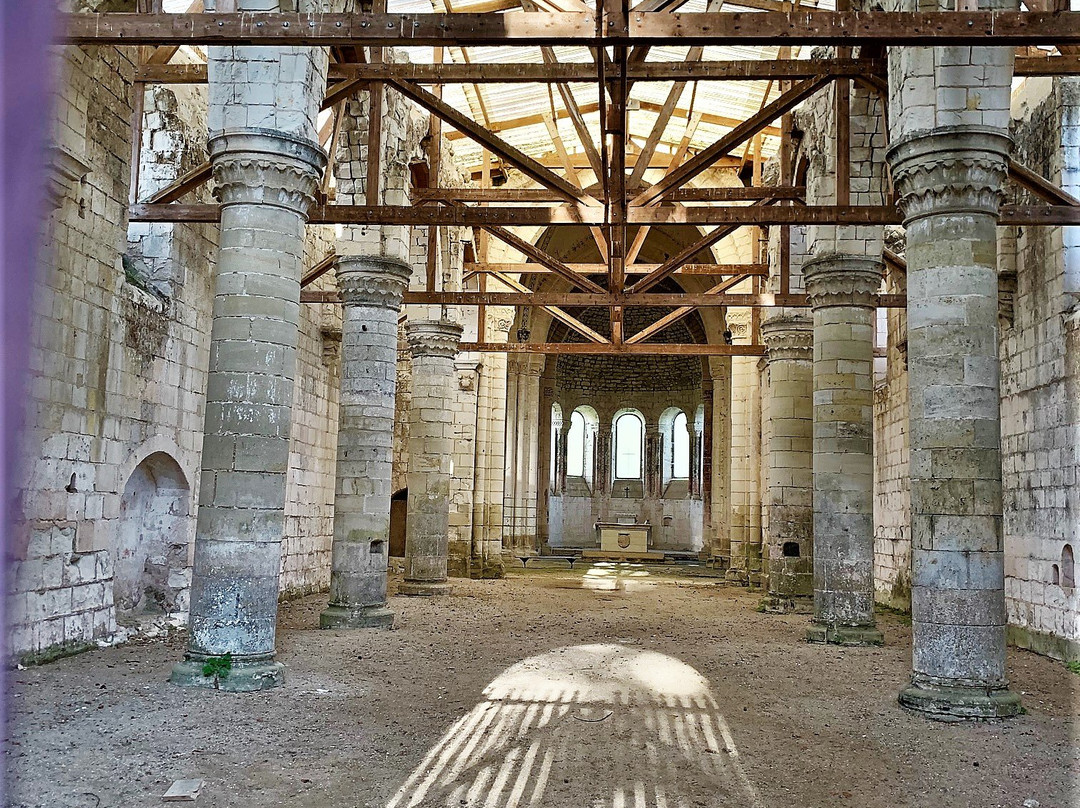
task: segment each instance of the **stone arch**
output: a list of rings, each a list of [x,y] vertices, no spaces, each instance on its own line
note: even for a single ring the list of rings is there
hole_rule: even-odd
[[[181,467],[169,453],[156,451],[146,456],[133,470],[126,480],[121,499],[119,520],[111,550],[113,570],[113,598],[119,615],[186,612],[189,583],[188,559],[193,523],[190,485]]]

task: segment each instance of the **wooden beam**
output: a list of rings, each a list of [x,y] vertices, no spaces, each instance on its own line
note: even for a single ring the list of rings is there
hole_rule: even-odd
[[[562,195],[547,189],[515,189],[503,188],[464,188],[414,189],[413,198],[419,203],[432,201],[474,203],[483,202],[507,204],[526,203],[557,203],[563,200]],[[786,199],[802,199],[805,195],[805,187],[737,187],[684,188],[671,191],[664,199],[674,202],[726,202],[753,201],[765,198]]]
[[[565,264],[534,245],[501,227],[489,226],[483,226],[484,230],[520,252],[534,261],[543,265],[570,282],[575,286],[594,293],[605,293],[603,287],[571,269]]]
[[[568,308],[615,307],[735,307],[758,308],[791,307],[802,308],[810,305],[805,294],[782,295],[763,293],[750,294],[662,293],[624,294],[560,292],[440,292],[406,291],[404,298],[404,304],[423,305],[469,306],[559,306]],[[301,302],[314,303],[341,302],[337,291],[302,291]],[[876,302],[877,307],[890,308],[906,308],[906,295],[878,294]]]
[[[1052,205],[1080,206],[1080,200],[1070,194],[1035,172],[1029,169],[1010,158],[1009,163],[1009,177],[1022,187]]]
[[[334,267],[338,257],[335,251],[331,250],[327,255],[303,275],[300,285],[302,289],[321,277]]]
[[[713,165],[716,161],[734,148],[760,131],[773,120],[789,111],[832,80],[832,76],[823,76],[801,82],[754,115],[741,123],[717,141],[671,172],[632,201],[636,205],[645,205],[662,197],[667,191],[684,184]]]
[[[475,227],[600,225],[604,223],[602,209],[583,205],[574,206],[518,208],[475,207],[460,205],[449,207],[318,205],[310,209],[308,224],[348,224]],[[717,225],[732,232],[742,225],[839,225],[902,224],[903,218],[897,209],[886,206],[808,206],[786,207],[753,205],[749,206],[697,207],[660,206],[630,209],[628,219],[630,225]],[[1003,205],[999,224],[1003,226],[1080,226],[1080,208],[1069,205]],[[208,223],[220,221],[220,206],[215,204],[137,204],[130,207],[130,222],[175,222]],[[701,240],[684,260],[715,243],[724,236],[714,233]],[[670,266],[672,271],[682,262],[672,259],[663,266]]]
[[[491,122],[492,131],[503,131],[533,125],[537,125],[543,123],[541,114],[530,114],[515,118]],[[701,121],[706,123],[729,128],[735,127],[743,123],[742,119],[711,113],[701,113]],[[641,110],[660,113],[663,105],[642,100],[638,102]],[[578,105],[578,109],[584,114],[599,112],[599,102]],[[672,114],[674,118],[687,119],[692,115],[689,109],[676,108]],[[760,131],[770,135],[779,135],[779,129],[767,126]],[[558,110],[558,118],[568,117],[569,113],[565,110]],[[459,134],[458,139],[465,136]]]
[[[1080,56],[1048,56],[1041,57],[1017,57],[1015,61],[1014,75],[1018,77],[1068,75],[1080,75]]]
[[[828,44],[853,46],[866,44],[943,46],[978,41],[985,45],[1080,44],[1080,12],[994,12],[990,11],[908,12],[849,11],[845,12],[808,11],[799,13],[765,12],[744,14],[725,12],[647,14],[635,15],[630,22],[629,39],[633,41],[657,44],[678,44],[689,40],[706,45],[775,45],[778,40],[790,45],[800,44],[811,45]]]
[[[641,342],[661,332],[695,311],[695,307],[689,306],[683,306],[663,316],[653,323],[627,339],[627,343],[636,343]],[[747,275],[730,278],[710,288],[705,294],[717,294],[725,292],[752,277]]]
[[[583,323],[557,306],[542,306],[541,308],[555,319],[563,323],[595,343],[610,343],[610,340]],[[500,282],[512,290],[531,294],[533,290],[506,274],[497,272],[491,274]]]
[[[420,84],[544,83],[595,82],[595,65],[584,63],[481,63],[449,64],[384,63],[376,65],[347,63],[329,65],[328,78],[334,85],[348,80],[381,81],[397,79]],[[805,79],[826,74],[837,76],[885,75],[885,61],[877,59],[751,60],[736,61],[627,63],[627,78],[634,82],[705,81],[733,81],[781,79]],[[146,64],[136,67],[135,80],[156,84],[202,84],[207,82],[207,64]],[[1046,59],[1017,59],[1017,65],[1024,64],[1026,72],[1016,75],[1067,75],[1080,73],[1080,59],[1053,57]]]
[[[555,152],[549,152],[536,157],[537,161],[548,167],[561,168],[562,164]],[[737,169],[739,162],[737,157],[729,156],[720,159],[713,168],[732,169]],[[590,167],[583,153],[571,152],[569,156],[576,169],[586,169]],[[649,166],[652,169],[667,169],[670,159],[668,155],[655,155]],[[464,167],[463,171],[469,172],[474,180],[479,178],[481,171],[481,167],[478,163],[472,166]],[[627,167],[636,166],[635,154],[628,154]],[[590,187],[586,191],[600,193],[600,187]]]
[[[512,163],[524,173],[540,184],[559,191],[569,200],[582,200],[589,197],[583,191],[548,169],[515,147],[490,132],[433,94],[415,85],[406,82],[394,80],[389,83],[401,93],[447,123],[464,133],[489,150]]]
[[[594,343],[461,343],[460,350],[465,351],[496,353],[519,353],[557,355],[606,355],[653,356],[764,356],[766,347],[759,345],[685,344],[647,344],[598,345]]]
[[[678,268],[674,274],[679,275],[708,276],[737,275],[756,276],[769,276],[769,267],[765,263],[748,263],[746,264],[684,264]],[[471,274],[501,273],[522,274],[550,274],[550,270],[543,265],[532,263],[465,263],[464,268],[465,272]],[[607,264],[568,263],[568,267],[581,274],[601,274],[607,271]],[[627,264],[626,269],[628,274],[645,274],[659,266],[658,264]]]
[[[462,13],[452,14],[424,13],[392,14],[352,13],[252,13],[148,14],[142,13],[62,13],[60,43],[76,45],[202,45],[349,46],[494,45],[535,47],[541,45],[611,45],[618,38],[599,36],[595,15],[588,13]],[[943,12],[846,12],[812,11],[789,14],[769,11],[746,13],[730,12],[700,13],[654,12],[630,15],[625,41],[631,44],[679,44],[689,41],[705,45],[774,45],[778,42],[809,45],[839,44],[852,46],[866,44],[943,46],[954,45],[1080,45],[1080,12],[951,11]]]

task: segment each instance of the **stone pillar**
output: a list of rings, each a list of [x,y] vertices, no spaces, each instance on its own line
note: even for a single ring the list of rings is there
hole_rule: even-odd
[[[649,427],[646,432],[644,446],[643,468],[644,474],[644,494],[646,498],[657,499],[661,497],[664,489],[664,480],[666,472],[664,458],[664,445],[665,439],[658,427]]]
[[[912,684],[899,695],[902,705],[937,717],[990,719],[1019,713],[1019,699],[1007,689],[1001,482],[996,227],[1011,142],[1002,129],[968,125],[943,127],[910,135],[891,145],[888,156],[907,227],[908,349],[910,416],[913,660]]]
[[[807,598],[813,594],[812,565],[813,511],[812,435],[813,431],[812,378],[813,325],[803,314],[782,314],[762,323],[761,334],[768,351],[770,401],[769,412],[771,431],[768,448],[766,506],[768,510],[768,532],[764,540],[768,596],[765,602],[766,609],[786,611],[804,607],[795,598]]]
[[[411,321],[406,324],[406,333],[412,358],[412,393],[410,420],[405,579],[399,590],[402,595],[443,595],[451,593],[447,581],[447,564],[452,451],[453,447],[452,422],[448,405],[452,384],[455,380],[454,365],[462,332],[460,324],[444,320],[434,321]]]
[[[273,687],[282,682],[282,666],[274,660],[281,541],[284,534],[284,512],[299,309],[299,292],[306,214],[327,158],[315,143],[280,132],[264,130],[230,131],[215,136],[208,142],[217,192],[222,204],[219,256],[216,275],[198,517],[192,580],[188,653],[172,672],[173,683],[248,692]]]
[[[803,266],[803,276],[813,313],[813,555],[814,619],[806,635],[810,641],[854,645],[880,645],[883,639],[874,622],[873,405],[873,345],[875,326],[875,295],[880,286],[884,266],[879,260],[836,254],[813,259]]]
[[[602,416],[597,429],[594,446],[594,497],[610,498],[613,477],[612,434],[610,420]]]
[[[698,434],[697,458],[701,458],[698,492],[710,512],[708,523],[711,536],[711,553],[724,566],[730,568],[732,553],[731,509],[732,433],[731,410],[732,368],[731,357],[715,357],[709,359],[711,380],[710,388],[703,390],[704,411],[703,432]]]
[[[341,356],[341,386],[334,511],[334,529],[329,607],[320,615],[321,628],[391,627],[394,614],[387,607],[387,565],[393,445],[393,426],[397,369],[397,322],[403,294],[410,280],[411,268],[403,262],[381,257],[340,257],[335,272],[343,304]]]

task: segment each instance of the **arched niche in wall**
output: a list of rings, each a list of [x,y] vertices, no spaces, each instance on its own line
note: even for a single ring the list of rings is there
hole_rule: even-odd
[[[179,612],[186,609],[188,553],[192,519],[190,486],[180,466],[170,454],[158,451],[149,455],[137,465],[126,482],[121,501],[119,523],[111,553],[113,568],[113,595],[118,617]]]

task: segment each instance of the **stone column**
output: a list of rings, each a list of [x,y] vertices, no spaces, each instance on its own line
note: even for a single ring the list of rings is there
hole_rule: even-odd
[[[658,426],[650,426],[647,429],[645,437],[643,463],[644,469],[644,494],[646,498],[657,499],[661,497],[664,489],[665,468],[664,447],[665,439]]]
[[[731,403],[732,375],[731,357],[715,357],[709,359],[712,382],[708,389],[703,389],[704,413],[703,432],[698,433],[696,461],[700,458],[700,477],[696,492],[703,500],[710,515],[708,521],[711,535],[712,555],[719,558],[721,564],[730,568],[732,561],[731,501],[732,441]]]
[[[426,596],[450,594],[450,586],[447,581],[447,565],[452,452],[453,446],[452,424],[448,404],[455,376],[454,365],[462,332],[462,325],[444,320],[434,321],[411,321],[406,324],[406,333],[412,358],[412,396],[410,414],[407,529],[406,540],[405,579],[399,590],[401,594]]]
[[[391,627],[394,613],[387,607],[387,567],[393,443],[393,427],[397,369],[397,322],[403,294],[410,280],[411,268],[403,262],[381,257],[344,257],[337,260],[336,277],[343,304],[341,359],[341,386],[334,511],[334,529],[329,607],[320,615],[321,628]]]
[[[241,691],[266,689],[282,683],[282,666],[274,660],[281,541],[284,534],[284,512],[299,309],[299,283],[302,267],[306,214],[327,158],[315,143],[280,132],[264,130],[232,131],[212,137],[209,147],[217,193],[222,203],[219,259],[217,264],[197,529],[192,578],[188,653],[172,672],[173,683]]]
[[[801,314],[781,314],[761,324],[761,334],[768,351],[770,400],[769,413],[771,432],[768,449],[766,506],[769,514],[768,532],[764,540],[767,571],[766,609],[786,611],[801,607],[795,598],[808,598],[813,592],[812,569],[813,511],[812,435],[813,431],[812,379],[813,327],[810,319]]]
[[[1014,715],[1020,711],[1020,700],[1007,689],[1001,482],[996,227],[1011,142],[1001,129],[966,124],[915,133],[893,144],[888,155],[907,228],[908,348],[910,416],[913,660],[912,684],[899,695],[902,705],[941,718],[990,718]]]
[[[810,641],[852,645],[880,645],[883,639],[874,622],[873,407],[873,344],[875,325],[875,295],[880,286],[884,266],[880,261],[851,255],[836,254],[812,259],[803,266],[803,276],[814,316],[813,400],[813,555],[814,619],[806,635]]]

